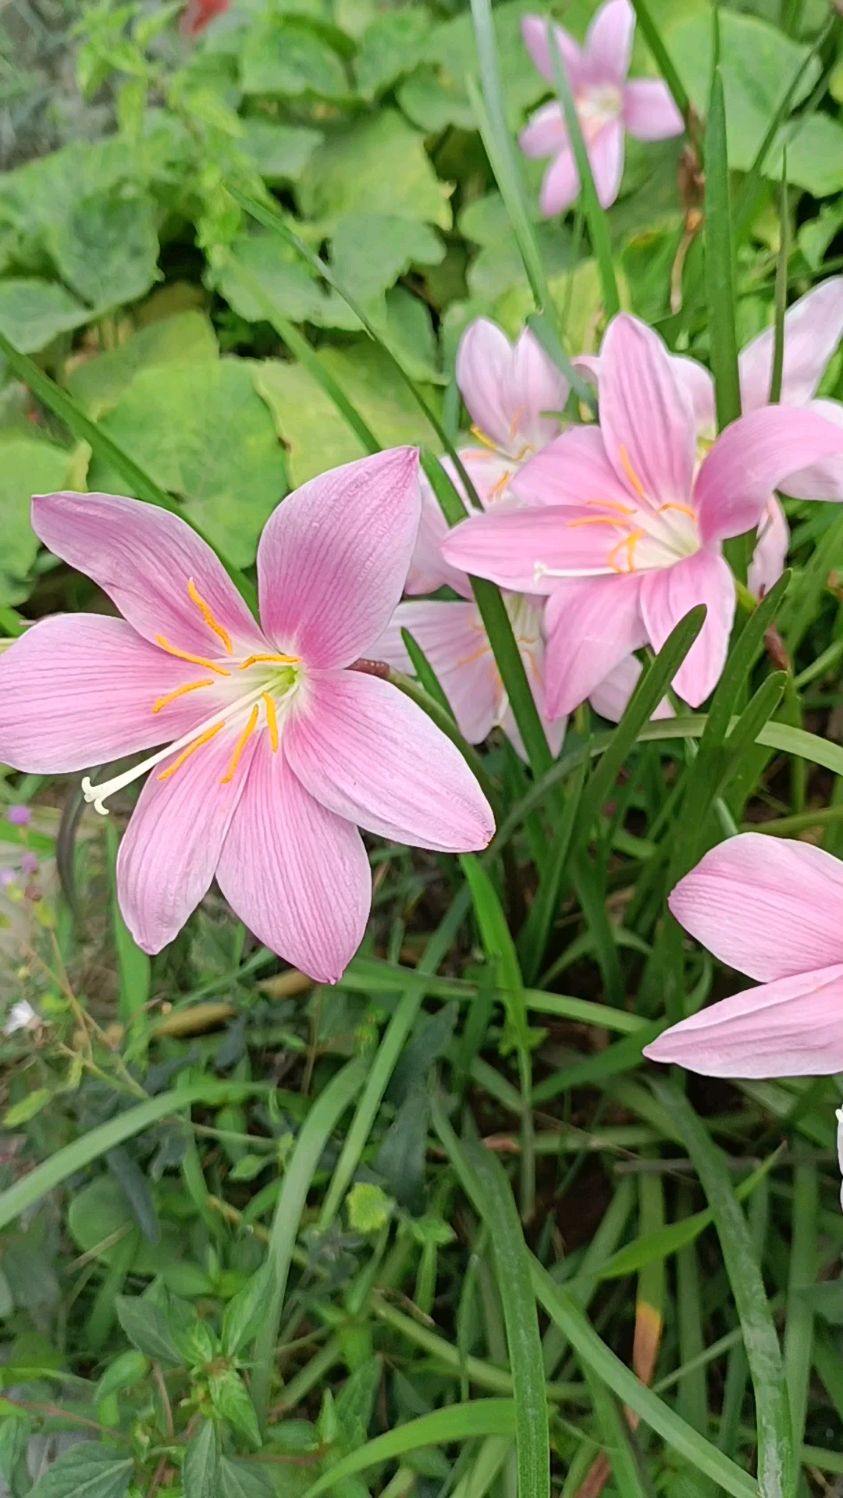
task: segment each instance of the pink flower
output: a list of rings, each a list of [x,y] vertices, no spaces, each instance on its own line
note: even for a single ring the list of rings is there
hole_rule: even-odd
[[[627,80],[636,17],[629,0],[607,0],[594,15],[583,48],[559,25],[551,28],[571,89],[600,204],[607,209],[617,198],[623,173],[625,132],[642,141],[655,141],[679,135],[684,123],[666,85],[659,79]],[[540,198],[541,213],[549,217],[567,210],[580,192],[579,176],[562,108],[556,101],[541,105],[520,136],[520,145],[528,157],[553,157],[543,179]],[[554,61],[549,44],[547,18],[528,14],[522,26],[525,43],[538,70],[551,85],[555,85]]]
[[[408,630],[425,654],[453,710],[460,732],[469,744],[481,743],[496,726],[504,731],[521,757],[525,758],[523,745],[481,616],[469,593],[468,601],[429,600],[400,603],[387,630],[373,648],[373,653],[401,670],[412,671],[412,664],[401,638],[401,629]],[[565,736],[566,718],[549,719],[544,701],[544,642],[541,623],[545,599],[506,593],[505,601],[526,673],[554,757],[558,753]]]
[[[706,623],[675,679],[676,691],[692,706],[700,705],[716,684],[724,662],[735,606],[734,580],[722,553],[722,541],[758,525],[771,492],[786,476],[812,462],[843,454],[843,432],[813,411],[769,406],[742,417],[721,434],[699,464],[694,407],[661,339],[638,320],[623,313],[611,321],[603,342],[600,367],[600,427],[582,427],[563,434],[527,463],[512,483],[513,493],[526,501],[520,510],[472,517],[449,534],[443,548],[447,562],[516,591],[547,593],[547,711],[555,718],[582,702],[630,652],[648,642],[658,651],[677,622],[696,604],[706,604]]]
[[[416,706],[386,681],[350,668],[382,632],[399,599],[419,521],[417,452],[397,448],[315,478],[286,499],[267,522],[258,551],[259,627],[213,553],[177,516],[135,501],[106,495],[57,494],[33,500],[34,528],[51,551],[95,580],[125,617],[57,616],[34,625],[0,657],[0,761],[34,774],[74,771],[164,744],[140,764],[99,784],[83,779],[84,797],[103,813],[113,794],[150,771],[120,849],[117,873],[121,908],[139,946],[155,953],[173,938],[216,878],[229,903],[260,940],[319,981],[337,981],[362,937],[372,900],[368,860],[356,824],[388,838],[445,851],[483,848],[494,831],[490,808],[457,750]]]
[[[456,360],[456,379],[472,423],[471,432],[481,445],[460,450],[460,457],[484,508],[511,498],[509,484],[526,460],[559,434],[564,424],[560,416],[570,395],[568,382],[528,328],[512,344],[502,329],[489,319],[480,318],[471,323],[461,337]],[[432,592],[444,585],[457,586],[440,552],[448,529],[436,496],[426,479],[422,476],[422,519],[406,591],[412,594]],[[442,464],[462,494],[463,486],[449,459]]]
[[[822,376],[843,335],[843,276],[825,280],[787,309],[784,322],[784,352],[780,402],[787,406],[807,407],[843,427],[843,406],[838,401],[813,399]],[[748,578],[750,589],[759,594],[770,589],[784,570],[790,534],[781,504],[772,494],[768,500]],[[743,413],[760,409],[769,404],[776,332],[771,326],[750,341],[740,353],[740,387]],[[673,362],[692,399],[696,416],[699,441],[708,444],[717,436],[713,380],[709,371],[695,360],[679,357]],[[833,457],[787,476],[786,493],[798,499],[843,501],[843,458]]]
[[[659,1062],[674,1062],[703,1075],[749,1078],[831,1074],[843,1070],[843,862],[807,843],[754,834],[741,834],[714,848],[675,888],[668,903],[676,919],[722,961],[757,980],[759,985],[717,1003],[668,1029],[643,1052]]]

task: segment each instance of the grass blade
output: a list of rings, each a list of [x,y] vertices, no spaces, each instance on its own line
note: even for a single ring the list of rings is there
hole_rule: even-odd
[[[691,113],[691,102],[663,40],[661,33],[649,9],[647,0],[632,0],[633,5],[642,34],[663,78],[667,85],[679,110],[688,123]]]
[[[266,1261],[271,1279],[264,1315],[255,1343],[255,1358],[251,1392],[260,1425],[265,1426],[277,1339],[290,1265],[308,1192],[321,1157],[339,1120],[359,1089],[368,1069],[367,1058],[361,1056],[347,1063],[333,1078],[315,1101],[298,1135],[293,1153],[285,1168],[273,1219]]]
[[[792,1498],[797,1476],[789,1405],[780,1346],[751,1236],[718,1147],[684,1095],[673,1084],[654,1083],[654,1093],[668,1110],[695,1165],[710,1205],[741,1326],[755,1394],[758,1441],[758,1488],[767,1498]]]
[[[515,1416],[513,1400],[489,1398],[449,1406],[409,1421],[367,1442],[356,1451],[342,1458],[303,1492],[302,1498],[316,1498],[344,1480],[372,1466],[398,1458],[427,1446],[446,1445],[482,1437],[499,1436],[515,1432]]]
[[[705,251],[710,330],[711,369],[714,377],[718,428],[722,429],[741,414],[741,404],[735,314],[734,272],[724,90],[720,65],[714,68],[705,143]]]

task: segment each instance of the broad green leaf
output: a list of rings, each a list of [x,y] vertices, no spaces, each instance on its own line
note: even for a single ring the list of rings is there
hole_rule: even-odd
[[[115,405],[140,369],[172,364],[190,364],[217,359],[218,347],[210,320],[197,310],[189,309],[170,317],[162,318],[136,330],[118,347],[76,363],[66,378],[66,386],[82,408],[95,418]]]
[[[214,1498],[272,1498],[276,1491],[269,1472],[256,1464],[234,1460],[222,1455],[220,1459],[217,1477],[218,1486]],[[291,1490],[290,1498],[295,1498]]]
[[[219,1466],[220,1462],[219,1442],[215,1425],[209,1421],[205,1421],[190,1441],[186,1451],[182,1477],[184,1498],[220,1498]]]
[[[424,145],[424,138],[394,110],[385,109],[376,114],[363,117],[330,135],[312,156],[301,177],[297,194],[305,216],[319,220],[327,231],[335,230],[349,213],[386,214],[427,222],[446,229],[451,225],[450,185],[437,179]]]
[[[472,130],[475,124],[472,107],[467,97],[462,78],[431,65],[426,65],[416,69],[398,88],[397,97],[402,109],[412,122],[427,133],[438,134],[452,126],[464,130]]]
[[[0,432],[0,527],[4,541],[0,558],[0,603],[22,602],[27,596],[26,580],[37,555],[39,543],[30,523],[31,495],[59,490],[67,483],[71,462],[71,453],[41,438],[13,436],[10,440],[3,440]]]
[[[430,18],[423,7],[387,11],[376,18],[362,36],[354,66],[359,88],[364,97],[371,98],[387,89],[399,79],[416,67],[430,32]]]
[[[213,1373],[209,1379],[209,1391],[212,1404],[218,1413],[240,1437],[253,1447],[260,1446],[261,1440],[255,1408],[240,1375],[231,1367],[217,1373]]]
[[[114,409],[102,420],[102,428],[140,463],[162,487],[184,499],[186,512],[230,563],[246,567],[253,561],[262,525],[286,491],[284,461],[267,410],[255,392],[252,363],[229,357],[220,360],[140,370]],[[124,488],[117,472],[95,459],[90,473],[90,487],[106,491]]]
[[[787,131],[784,138],[787,155],[787,176],[788,182],[804,189],[816,198],[827,197],[843,190],[843,125],[828,113],[816,112],[806,117],[793,132]],[[780,144],[771,151],[764,175],[775,181],[781,181],[783,153]]]
[[[402,218],[392,214],[375,214],[351,213],[341,221],[333,238],[331,258],[335,273],[345,287],[361,301],[368,302],[388,289],[414,265],[436,265],[444,258],[445,246],[434,230],[416,219]]]
[[[148,1295],[140,1297],[119,1295],[114,1302],[118,1319],[125,1334],[137,1350],[154,1361],[175,1366],[182,1365],[183,1355],[177,1343],[165,1303],[160,1304]]]
[[[155,224],[155,210],[151,199],[140,197],[122,199],[104,195],[76,201],[66,215],[52,221],[44,239],[64,283],[95,310],[103,312],[145,296],[157,277],[158,240]]]
[[[392,1205],[390,1199],[380,1186],[370,1182],[357,1182],[352,1187],[346,1199],[346,1208],[351,1231],[366,1234],[380,1232],[388,1222],[391,1215]]]
[[[133,1474],[133,1463],[131,1459],[120,1455],[118,1451],[86,1440],[66,1450],[31,1489],[30,1498],[124,1498]]]
[[[80,1251],[100,1259],[106,1264],[114,1262],[120,1243],[139,1226],[124,1193],[107,1175],[101,1175],[74,1193],[69,1204],[67,1222],[70,1234]],[[183,1244],[178,1231],[172,1223],[164,1223],[160,1241],[154,1244],[138,1237],[136,1251],[130,1263],[133,1273],[151,1276],[178,1262],[183,1255]]]
[[[34,1118],[51,1101],[52,1093],[48,1087],[35,1088],[5,1111],[2,1121],[3,1129],[14,1129]]]
[[[77,201],[103,194],[112,195],[121,184],[132,180],[136,173],[131,144],[114,135],[99,141],[77,141],[24,164],[5,174],[0,181],[0,216],[15,224],[29,235],[42,233],[72,212]]]
[[[721,64],[725,95],[729,167],[748,172],[766,132],[766,128],[802,59],[807,59],[808,48],[789,39],[774,27],[753,16],[741,15],[725,8],[720,11],[721,39]],[[709,13],[667,24],[663,39],[696,109],[705,115],[712,73],[712,27]],[[805,68],[803,86],[793,103],[798,104],[810,90],[819,72],[815,61]]]
[[[523,42],[521,30],[522,15],[541,8],[524,0],[505,0],[494,8],[495,27],[499,52],[506,61],[506,79],[505,104],[508,119],[511,129],[521,123],[524,109],[537,101],[548,92],[548,86],[537,71]],[[462,14],[433,28],[424,51],[425,60],[439,66],[444,87],[460,86],[465,97],[465,75],[477,72],[477,57],[471,15]],[[565,25],[574,24],[569,7],[565,8]],[[588,11],[581,8],[582,14],[588,19]]]
[[[60,334],[78,328],[90,320],[92,313],[68,291],[57,283],[41,279],[8,278],[0,281],[0,330],[21,352],[30,353],[41,351]]]
[[[323,133],[308,126],[293,125],[257,116],[251,116],[241,121],[243,132],[241,144],[254,163],[263,179],[270,184],[297,182],[311,157],[323,138]]]
[[[241,83],[246,95],[265,95],[295,98],[307,95],[330,100],[341,99],[349,93],[349,86],[343,62],[318,29],[308,22],[308,18],[268,15],[249,28],[241,57]]]
[[[238,315],[250,321],[264,321],[266,317],[265,296],[276,310],[294,322],[307,322],[317,326],[351,330],[360,329],[360,321],[336,293],[320,284],[296,254],[269,232],[261,231],[238,237],[228,249],[225,258],[213,273],[214,283]]]
[[[291,485],[298,485],[328,468],[363,456],[365,449],[312,376],[299,365],[268,360],[255,368],[255,387],[270,408],[279,435],[287,447],[287,461]],[[361,341],[344,348],[323,348],[317,358],[352,398],[384,447],[409,443],[431,444],[436,440],[408,392],[396,382],[388,358],[370,342]],[[427,398],[435,400],[435,394],[429,390]]]
[[[264,1316],[269,1283],[268,1273],[265,1266],[261,1266],[242,1289],[227,1304],[223,1317],[221,1336],[221,1348],[225,1357],[233,1357],[248,1340],[255,1335]]]

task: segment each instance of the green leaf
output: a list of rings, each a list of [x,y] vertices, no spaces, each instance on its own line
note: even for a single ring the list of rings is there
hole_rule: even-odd
[[[219,351],[212,325],[204,313],[190,309],[151,323],[138,329],[119,347],[78,363],[66,377],[66,387],[83,409],[95,418],[116,404],[140,369],[157,368],[170,364],[188,365],[217,359]]]
[[[0,603],[17,603],[26,598],[28,590],[26,580],[38,553],[39,541],[32,527],[30,515],[32,495],[60,490],[67,484],[72,454],[52,443],[36,438],[14,436],[4,441],[0,435],[0,525],[3,537],[3,547],[0,559]]]
[[[385,109],[376,114],[363,117],[328,137],[313,155],[299,182],[300,206],[307,217],[319,220],[327,231],[335,230],[348,214],[384,214],[431,223],[446,230],[451,225],[450,186],[437,179],[424,145],[424,138],[394,110]]]
[[[843,190],[843,124],[822,111],[807,116],[793,131],[783,132],[783,141],[773,148],[763,174],[774,181],[782,179],[783,151],[786,145],[788,182],[802,188],[816,198],[824,198]]]
[[[306,18],[267,15],[249,28],[241,56],[241,81],[244,93],[294,98],[307,95],[330,100],[343,99],[350,91],[343,62],[321,33]]]
[[[705,149],[705,247],[709,313],[711,324],[711,365],[714,378],[718,429],[722,429],[741,414],[741,401],[735,316],[734,267],[729,186],[729,171],[726,156],[726,121],[722,72],[718,65],[713,75]]]
[[[51,223],[44,239],[64,283],[97,312],[104,312],[144,296],[157,278],[158,239],[155,224],[155,211],[151,199],[139,197],[121,199],[105,195],[75,201],[69,212]]]
[[[158,484],[183,498],[186,514],[234,566],[247,566],[253,561],[261,528],[286,490],[283,460],[269,415],[254,389],[252,364],[230,357],[191,365],[170,365],[139,371],[113,410],[102,419],[102,429],[131,455],[135,453]],[[107,491],[120,487],[120,474],[95,457],[90,474],[91,487]]]
[[[124,1498],[133,1474],[132,1459],[119,1457],[113,1450],[86,1440],[65,1451],[50,1467],[30,1491],[30,1498]]]
[[[298,485],[329,468],[363,456],[366,449],[311,374],[300,365],[277,361],[267,361],[255,367],[255,387],[269,406],[279,436],[285,445],[291,485]],[[395,381],[389,359],[368,339],[344,348],[325,347],[319,350],[317,361],[353,398],[355,404],[384,447],[410,442],[433,443],[436,437],[420,416],[416,405],[406,388]],[[428,390],[429,399],[436,400],[435,391]]]
[[[211,1401],[218,1414],[242,1437],[253,1447],[261,1446],[261,1437],[254,1405],[239,1374],[230,1368],[209,1377],[209,1389]]]
[[[23,1097],[20,1101],[12,1105],[5,1113],[2,1121],[4,1129],[14,1129],[34,1118],[50,1101],[53,1095],[50,1088],[44,1087],[34,1089]]]
[[[136,1349],[150,1359],[170,1365],[179,1366],[183,1363],[183,1358],[175,1340],[166,1307],[167,1301],[162,1305],[148,1295],[139,1297],[118,1295],[115,1300],[115,1308],[121,1327]]]
[[[67,1209],[67,1225],[74,1242],[81,1252],[110,1266],[117,1260],[123,1240],[134,1233],[139,1224],[127,1196],[108,1175],[101,1175],[74,1191]],[[131,1268],[134,1273],[151,1276],[178,1263],[183,1254],[183,1240],[177,1227],[169,1221],[164,1221],[160,1241],[153,1243],[136,1236],[136,1250],[131,1259]],[[107,1158],[113,1160],[113,1149],[108,1149]]]
[[[390,1219],[393,1205],[386,1193],[378,1185],[368,1182],[357,1182],[352,1187],[346,1199],[349,1226],[352,1231],[367,1234],[380,1232]]]
[[[444,257],[445,247],[437,233],[425,223],[391,214],[352,213],[345,217],[338,226],[332,245],[332,263],[336,274],[353,295],[364,302],[370,301],[392,286],[415,265],[438,265]]]
[[[513,1382],[519,1498],[550,1498],[549,1437],[546,1382],[529,1258],[511,1189],[500,1161],[481,1146],[476,1144],[463,1146],[477,1189],[474,1205],[482,1213],[490,1236],[503,1312]]]
[[[269,1473],[256,1465],[222,1456],[220,1460],[217,1479],[218,1487],[215,1492],[215,1498],[272,1498],[276,1491]]]
[[[276,236],[266,231],[238,237],[227,250],[225,258],[215,270],[213,282],[238,315],[250,321],[264,321],[267,316],[265,297],[285,316],[296,322],[309,322],[321,327],[357,330],[360,326],[359,320],[336,293],[321,286],[294,252],[279,244]],[[254,291],[254,281],[259,286],[259,294]]]
[[[89,308],[85,307],[63,287],[54,282],[36,279],[6,278],[0,281],[0,331],[23,353],[37,352],[45,348],[58,334],[76,329],[90,320],[92,314]]]
[[[492,1398],[452,1405],[409,1421],[370,1441],[336,1463],[307,1489],[302,1498],[316,1498],[348,1477],[371,1467],[432,1445],[462,1442],[484,1436],[514,1434],[515,1425],[513,1400]]]
[[[221,1348],[225,1357],[234,1357],[244,1344],[254,1337],[264,1317],[269,1283],[268,1269],[263,1265],[251,1277],[246,1285],[227,1303],[223,1317],[221,1335]]]
[[[371,98],[387,89],[416,67],[430,32],[430,19],[425,9],[392,10],[377,16],[362,36],[355,62],[355,71],[360,91],[366,98]]]
[[[219,1477],[220,1459],[218,1435],[213,1423],[205,1421],[189,1442],[186,1451],[182,1477],[184,1498],[220,1498],[220,1488]]]
[[[744,1215],[739,1205],[721,1152],[683,1094],[671,1084],[660,1082],[653,1085],[656,1096],[667,1109],[693,1161],[711,1209],[740,1322],[755,1393],[755,1409],[758,1437],[758,1489],[768,1498],[789,1498],[796,1488],[789,1402],[779,1342],[751,1235]]]
[[[97,1383],[94,1397],[96,1404],[114,1393],[142,1382],[149,1374],[149,1362],[146,1356],[135,1350],[129,1350],[115,1357],[108,1365]]]
[[[323,133],[308,126],[293,125],[257,116],[251,116],[240,122],[243,132],[240,144],[250,157],[264,181],[272,185],[297,182],[323,137]]]

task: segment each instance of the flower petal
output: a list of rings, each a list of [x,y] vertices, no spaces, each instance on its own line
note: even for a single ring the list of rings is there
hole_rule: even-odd
[[[579,174],[571,147],[565,147],[557,155],[545,172],[540,189],[539,205],[542,216],[551,217],[565,212],[575,200],[580,190]]]
[[[696,459],[696,426],[692,405],[684,385],[678,379],[662,340],[640,320],[627,314],[618,314],[609,325],[602,344],[599,384],[601,428],[606,451],[619,479],[654,504],[689,502]]]
[[[519,134],[519,143],[524,154],[531,159],[547,157],[568,150],[568,133],[561,106],[555,102],[550,102],[543,105],[532,114],[527,124]]]
[[[201,747],[166,782],[158,778],[174,761],[168,761],[148,776],[118,851],[117,882],[121,910],[136,943],[152,955],[172,941],[210,888],[225,837],[245,786],[247,773],[258,740],[248,742],[232,783],[222,784],[238,742],[238,732],[231,728]]]
[[[420,473],[421,493],[421,510],[420,523],[404,590],[409,594],[414,595],[434,592],[447,584],[464,596],[470,596],[470,586],[465,574],[450,566],[442,556],[442,545],[449,532],[449,527],[432,486],[424,473]],[[463,494],[463,486],[448,457],[439,460],[459,492]],[[463,451],[460,456],[472,479],[476,483],[475,466],[467,454]]]
[[[584,50],[590,79],[595,82],[610,82],[622,85],[628,72],[635,27],[635,13],[628,0],[607,0],[596,13],[588,29]]]
[[[812,409],[768,405],[736,420],[720,435],[703,462],[696,480],[695,497],[703,541],[719,540],[742,534],[758,525],[772,491],[785,484],[789,476],[818,461],[833,457],[843,457],[843,430]]]
[[[516,462],[523,454],[524,447],[539,448],[559,433],[560,420],[542,413],[562,411],[568,398],[569,384],[529,329],[525,329],[513,346],[499,327],[488,319],[480,317],[469,326],[460,341],[456,361],[456,374],[458,385],[475,426]],[[485,483],[486,497],[496,499],[506,470],[498,454],[471,452],[479,471],[491,462],[497,469],[496,480]]]
[[[421,505],[417,449],[405,447],[388,450],[328,471],[305,484],[282,501],[266,524],[257,553],[261,619],[264,629],[281,651],[300,654],[309,666],[320,668],[346,665],[365,652],[386,626],[405,585],[419,528]]]
[[[784,352],[781,393],[781,403],[797,406],[805,405],[815,394],[823,373],[843,336],[843,276],[827,278],[786,310],[784,325]],[[746,412],[768,404],[775,344],[775,330],[772,325],[747,344],[740,354],[740,377],[742,408]]]
[[[642,141],[657,141],[673,137],[682,133],[684,129],[684,121],[666,84],[660,79],[635,79],[625,84],[623,100],[623,119],[625,127],[629,134]]]
[[[469,574],[487,578],[514,592],[545,594],[557,587],[560,578],[574,576],[601,576],[614,571],[607,561],[609,549],[623,539],[624,533],[611,522],[595,526],[595,512],[584,507],[535,505],[518,510],[509,509],[472,518],[452,529],[443,546],[444,555],[452,565],[462,567]]]
[[[799,470],[783,480],[781,486],[786,493],[796,499],[843,502],[843,457],[833,457]],[[843,426],[843,404],[835,400],[820,399],[811,402],[808,409],[839,426]]]
[[[645,642],[646,637],[640,613],[640,580],[637,576],[615,576],[560,583],[549,598],[545,615],[547,642],[545,658],[546,711],[554,717],[571,712],[591,695],[626,656]]]
[[[668,901],[674,917],[721,961],[760,981],[784,978],[843,961],[843,863],[825,851],[807,843],[748,832],[731,838],[712,849],[672,892]]]
[[[212,711],[206,691],[192,692],[155,714],[153,704],[188,683],[202,678],[201,668],[173,658],[143,640],[125,620],[96,615],[81,614],[46,618],[28,629],[13,645],[0,654],[0,762],[31,773],[48,774],[84,770],[179,737]]]
[[[563,413],[570,391],[568,381],[544,349],[530,329],[526,328],[519,335],[513,347],[511,386],[509,392],[510,450],[522,458],[525,445],[534,450],[543,446],[559,433],[561,424],[559,415],[546,413]]]
[[[460,340],[456,357],[456,377],[460,392],[474,424],[501,449],[508,450],[512,437],[512,417],[517,397],[513,389],[514,364],[513,349],[509,339],[500,327],[488,318],[477,318],[467,327]]]
[[[740,993],[706,1009],[664,1032],[657,1040],[644,1048],[644,1054],[654,1061],[679,1063],[689,1070],[708,1076],[751,1078],[833,1074],[843,1069],[843,965],[839,964],[779,980]]]
[[[750,590],[758,596],[762,596],[772,588],[782,573],[786,564],[790,535],[788,524],[781,503],[773,497],[769,501],[758,531],[758,538],[750,563],[747,580]]]
[[[706,604],[707,614],[701,630],[674,679],[674,689],[692,707],[699,706],[712,691],[720,677],[726,657],[735,608],[735,582],[729,566],[717,552],[704,549],[670,567],[643,574],[641,590],[641,609],[648,636],[655,650],[660,650],[676,624],[697,604]]]
[[[306,789],[330,810],[382,836],[416,846],[445,851],[468,851],[486,847],[495,829],[491,809],[461,754],[420,708],[389,683],[366,673],[321,673],[309,680],[306,706],[291,716],[285,729],[285,748],[292,768]]]
[[[550,53],[548,34],[548,18],[543,15],[530,14],[522,18],[522,34],[524,42],[536,68],[549,83],[553,84],[555,76],[553,60]],[[555,24],[551,30],[573,89],[578,87],[584,76],[584,58],[580,46],[564,28]]]
[[[589,701],[596,712],[611,722],[620,722],[642,674],[642,667],[635,655],[631,654],[623,659],[590,694]],[[667,698],[663,698],[652,715],[653,720],[663,720],[674,716],[673,710]]]
[[[619,479],[608,457],[601,432],[596,425],[575,427],[556,438],[521,466],[509,486],[515,500],[532,505],[591,507],[592,516],[600,513],[599,507],[609,501],[609,508],[620,506],[630,514],[638,502],[632,489]]]
[[[588,151],[597,197],[601,207],[605,209],[611,206],[617,199],[622,179],[624,162],[624,131],[620,121],[612,120],[605,124],[591,143]]]
[[[693,408],[698,438],[713,441],[717,434],[714,382],[713,377],[708,369],[696,360],[688,357],[672,355],[671,362],[674,372],[686,390]]]
[[[32,507],[32,524],[41,541],[57,556],[92,579],[104,591],[139,634],[153,642],[160,634],[182,650],[217,659],[226,653],[222,643],[187,590],[191,580],[219,626],[235,640],[260,650],[263,641],[258,627],[215,553],[179,516],[137,500],[100,493],[79,494],[67,492],[34,497]]]
[[[371,874],[363,842],[356,827],[326,809],[305,790],[292,771],[283,752],[271,753],[264,739],[253,759],[245,789],[223,846],[216,875],[227,902],[260,941],[316,981],[330,983],[338,981],[363,938],[371,905]]]
[[[435,600],[426,602],[406,602],[399,605],[387,629],[373,648],[373,655],[404,671],[412,671],[412,665],[401,637],[401,629],[408,630],[426,656],[453,710],[463,737],[470,743],[478,743],[487,737],[495,722],[498,682],[493,655],[477,609],[473,603]]]

